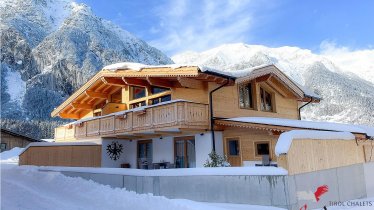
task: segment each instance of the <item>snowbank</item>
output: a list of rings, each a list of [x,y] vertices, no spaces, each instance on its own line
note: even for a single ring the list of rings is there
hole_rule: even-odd
[[[274,125],[290,127],[299,128],[313,129],[333,131],[349,132],[356,133],[366,134],[366,135],[370,136],[374,133],[374,128],[367,126],[355,125],[338,123],[326,122],[309,121],[303,120],[296,120],[279,118],[257,117],[240,117],[234,118],[225,119],[225,121],[243,122],[250,123],[259,124]]]
[[[161,196],[154,196],[150,194],[137,194],[133,192],[118,188],[113,188],[80,178],[74,178],[65,176],[60,173],[52,172],[38,172],[35,167],[22,167],[6,165],[2,165],[1,170],[2,177],[1,181],[2,193],[1,209],[21,209],[40,210],[44,209],[65,210],[79,210],[83,209],[98,210],[106,209],[117,210],[129,209],[134,210],[146,210],[153,209],[158,210],[167,209],[190,210],[240,210],[244,209],[251,210],[275,210],[280,208],[262,206],[238,204],[216,204],[197,202],[181,199],[172,200]]]
[[[114,174],[134,176],[189,176],[220,175],[287,175],[288,171],[280,167],[229,167],[207,168],[190,168],[172,169],[150,170],[135,169],[115,168],[99,168],[77,167],[52,167],[47,166],[43,167],[40,167],[40,170],[51,171],[59,171],[82,172],[91,173]]]
[[[22,148],[16,147],[12,149],[7,151],[1,152],[0,155],[1,162],[7,162],[18,163],[19,158],[19,154],[21,154],[24,149]]]
[[[354,140],[355,136],[351,133],[347,132],[339,132],[323,131],[301,130],[293,130],[291,131],[285,132],[281,134],[279,138],[275,147],[275,153],[278,157],[281,154],[287,154],[291,146],[293,140],[298,139],[316,139],[327,140],[331,139],[346,140]]]

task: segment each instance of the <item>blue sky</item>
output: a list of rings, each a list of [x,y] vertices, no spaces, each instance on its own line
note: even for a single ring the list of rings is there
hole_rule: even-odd
[[[133,0],[76,0],[90,6],[96,15],[113,22],[140,38],[163,51],[170,56],[185,51],[203,51],[227,43],[234,43],[243,42],[249,44],[258,44],[272,47],[289,46],[296,46],[302,48],[306,48],[318,53],[321,49],[321,44],[326,42],[341,47],[345,47],[353,50],[374,48],[374,1],[370,0],[258,0],[234,0],[230,1],[216,0]]]

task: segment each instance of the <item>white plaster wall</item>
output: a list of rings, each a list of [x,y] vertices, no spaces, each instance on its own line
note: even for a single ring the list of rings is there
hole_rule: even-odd
[[[153,157],[153,162],[159,162],[162,160],[167,162],[174,163],[174,144],[173,137],[163,137],[162,139],[158,138],[156,138],[152,139]]]
[[[198,134],[195,135],[195,140],[196,160],[196,167],[204,167],[204,163],[205,163],[209,156],[208,155],[212,150],[212,137],[211,132],[206,132],[202,134],[204,135]],[[222,132],[216,131],[215,134],[216,150],[217,154],[222,155],[223,155],[223,141]]]
[[[111,168],[119,168],[122,163],[130,163],[130,167],[132,168],[136,168],[136,159],[137,141],[135,140],[131,141],[127,140],[111,139],[103,139],[102,142],[102,160],[101,165],[102,167]],[[122,152],[119,159],[115,160],[110,159],[110,158],[106,151],[107,145],[111,144],[114,141],[116,141],[124,146],[123,153]]]

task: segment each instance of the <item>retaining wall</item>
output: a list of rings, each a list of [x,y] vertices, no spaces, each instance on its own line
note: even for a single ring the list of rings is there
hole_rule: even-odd
[[[139,193],[151,193],[157,196],[164,196],[168,198],[179,198],[207,202],[220,202],[272,206],[293,209],[299,209],[307,203],[308,209],[319,208],[330,205],[330,202],[341,201],[363,198],[367,196],[373,196],[374,192],[374,163],[365,163],[330,169],[294,175],[245,175],[241,176],[237,175],[228,176],[208,175],[184,176],[136,176],[92,173],[86,172],[78,172],[62,171],[63,175],[74,177],[79,177],[115,187],[122,188]],[[324,185],[328,185],[328,191],[320,197],[318,203],[313,195],[317,188]]]

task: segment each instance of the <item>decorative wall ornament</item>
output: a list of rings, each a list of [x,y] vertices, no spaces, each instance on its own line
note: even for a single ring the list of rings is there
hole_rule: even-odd
[[[119,143],[117,142],[119,141],[112,141],[112,143],[106,146],[108,147],[106,148],[108,156],[113,160],[118,160],[121,154],[122,152],[123,154],[123,145]]]

